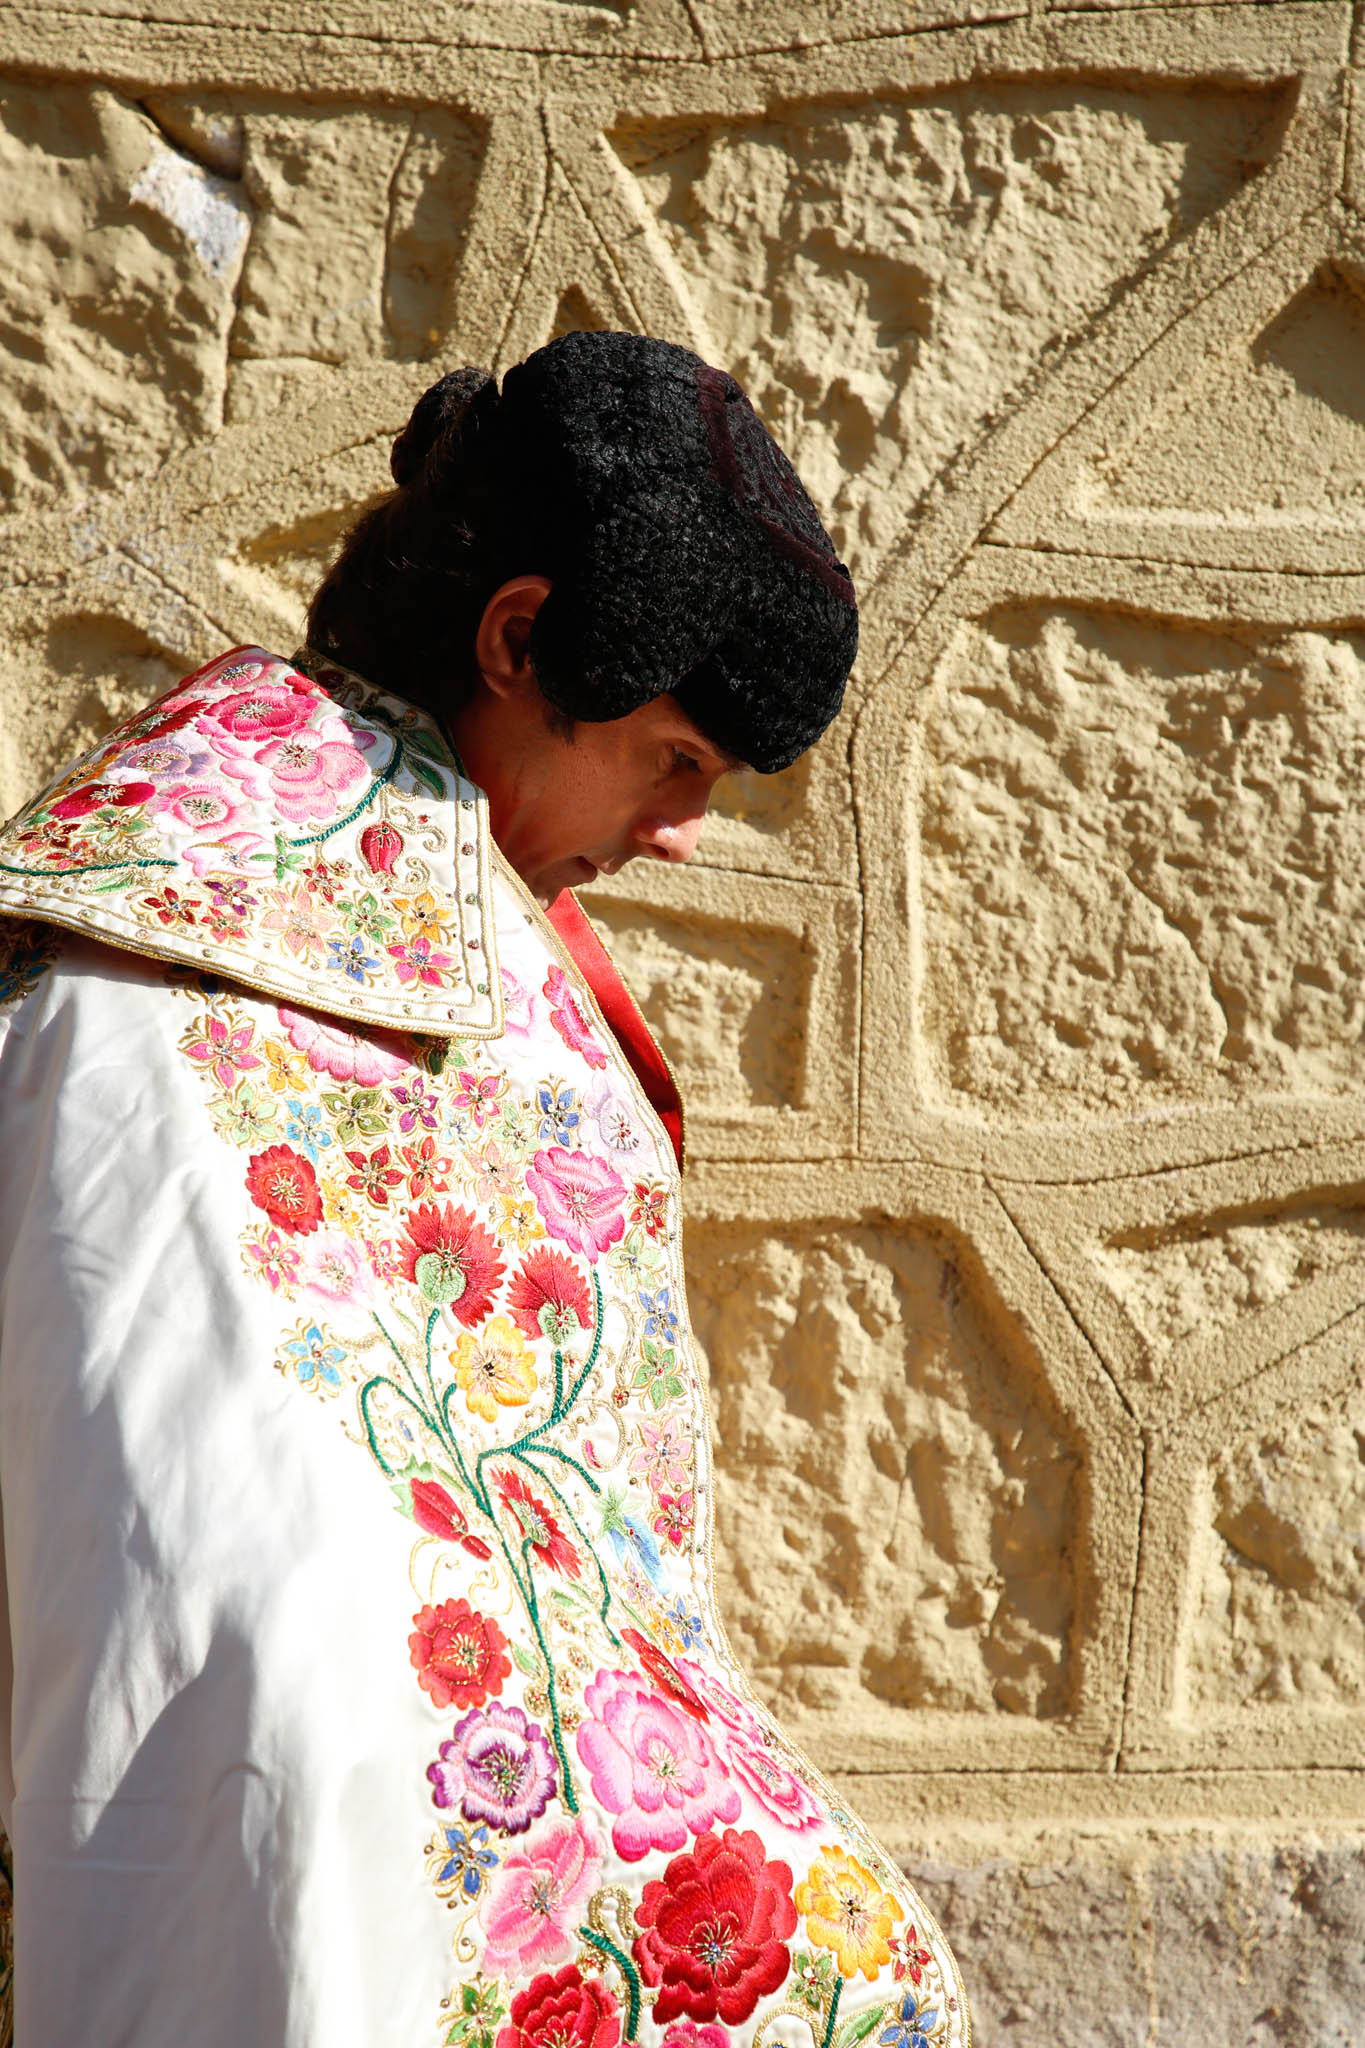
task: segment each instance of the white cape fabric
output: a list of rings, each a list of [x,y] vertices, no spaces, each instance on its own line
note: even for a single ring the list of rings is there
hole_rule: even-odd
[[[200,672],[82,761],[0,833],[0,1659],[0,1816],[13,1848],[14,2029],[19,2048],[185,2048],[437,2048],[723,2048],[731,2040],[813,2048],[965,2048],[971,2029],[953,1958],[921,1900],[773,1723],[735,1666],[712,1600],[709,1432],[683,1294],[674,1152],[572,961],[489,841],[485,808],[421,715],[350,677],[239,649]]]

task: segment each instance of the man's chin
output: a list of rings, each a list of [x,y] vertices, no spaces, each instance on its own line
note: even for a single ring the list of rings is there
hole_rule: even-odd
[[[532,892],[543,908],[548,907],[564,889],[575,889],[589,886],[598,879],[599,871],[598,866],[585,857],[571,857],[542,870],[531,883]]]

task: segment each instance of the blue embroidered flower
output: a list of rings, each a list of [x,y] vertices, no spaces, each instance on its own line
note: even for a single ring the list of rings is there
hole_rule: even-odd
[[[286,1136],[302,1149],[311,1164],[317,1164],[321,1150],[329,1147],[332,1142],[331,1136],[322,1126],[322,1110],[316,1103],[304,1106],[298,1098],[288,1098],[285,1105],[290,1117],[286,1125]]]
[[[902,1999],[897,2018],[878,2033],[879,2048],[932,2048],[930,2033],[937,2023],[939,2017],[937,2009],[921,2003],[915,1993],[907,1992]]]
[[[540,1114],[539,1137],[541,1141],[552,1141],[567,1147],[574,1142],[573,1134],[580,1122],[581,1115],[575,1091],[567,1085],[556,1088],[554,1084],[541,1084],[537,1090],[537,1106]]]
[[[680,1637],[684,1648],[690,1648],[701,1643],[703,1635],[703,1622],[700,1614],[688,1611],[683,1596],[679,1595],[674,1600],[672,1606],[664,1610],[666,1619]]]
[[[622,1561],[631,1556],[640,1564],[651,1581],[661,1587],[663,1579],[663,1561],[658,1545],[653,1535],[635,1516],[622,1514],[609,1521],[603,1532],[610,1543],[618,1559]]]
[[[330,969],[339,971],[355,982],[363,984],[369,972],[379,965],[378,959],[366,953],[363,933],[356,933],[348,942],[334,939],[327,942],[329,954],[326,965]]]
[[[465,1896],[472,1900],[478,1897],[486,1881],[487,1873],[497,1866],[500,1858],[487,1846],[489,1834],[488,1826],[481,1824],[470,1831],[449,1825],[442,1830],[449,1856],[437,1873],[436,1883],[458,1883]]]
[[[342,1380],[338,1368],[346,1358],[342,1347],[329,1342],[318,1324],[310,1324],[299,1338],[288,1342],[283,1348],[292,1361],[300,1385],[311,1386],[317,1378],[333,1389],[341,1388]]]
[[[639,1290],[637,1298],[646,1312],[644,1333],[647,1338],[655,1338],[667,1346],[675,1342],[678,1324],[677,1315],[671,1310],[669,1288],[665,1285],[652,1294]]]

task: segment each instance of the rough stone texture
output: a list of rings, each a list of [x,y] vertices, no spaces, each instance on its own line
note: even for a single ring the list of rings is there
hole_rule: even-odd
[[[959,1946],[985,2043],[1365,2046],[1361,1856],[1365,1843],[1365,1166],[1361,777],[1365,764],[1365,240],[1365,22],[1346,0],[618,0],[334,0],[70,0],[0,8],[0,806],[227,640],[295,641],[309,593],[434,363],[506,363],[571,326],[649,328],[733,366],[792,448],[862,581],[865,648],[843,718],[796,771],[726,787],[692,872],[634,871],[592,897],[690,1098],[689,1238],[697,1325],[711,1356],[719,1453],[718,1561],[736,1636],[764,1688],[919,1877]]]
[[[1297,1702],[1306,1713],[1359,1703],[1365,1698],[1365,1393],[1359,1389],[1294,1426],[1286,1426],[1220,1459],[1213,1472],[1212,1513],[1197,1614],[1188,1642],[1186,1685],[1190,1703]]]
[[[1028,1110],[1058,1097],[1100,1105],[1140,1096],[1197,1097],[1289,1090],[1303,1095],[1358,1087],[1362,1070],[1365,832],[1355,797],[1365,762],[1365,640],[1356,634],[1215,632],[1137,616],[1027,608],[965,624],[946,662],[925,739],[935,769],[923,787],[926,1036],[946,1088],[990,1104]]]
[[[1075,1603],[1070,1537],[1077,1462],[1027,1365],[1009,1360],[948,1249],[917,1233],[842,1227],[765,1232],[712,1226],[689,1237],[689,1253],[705,1280],[692,1299],[693,1322],[709,1359],[717,1448],[717,1532],[725,1568],[724,1610],[744,1659],[785,1714],[813,1709],[850,1733],[886,1726],[889,1710],[931,1707],[1052,1717],[1067,1707],[1067,1641]]]

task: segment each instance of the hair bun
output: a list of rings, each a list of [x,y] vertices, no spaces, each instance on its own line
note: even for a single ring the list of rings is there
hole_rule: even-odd
[[[390,467],[395,483],[402,488],[418,482],[426,472],[432,452],[441,444],[450,447],[473,421],[496,405],[499,396],[496,380],[486,371],[468,366],[447,373],[423,394],[391,450]]]

